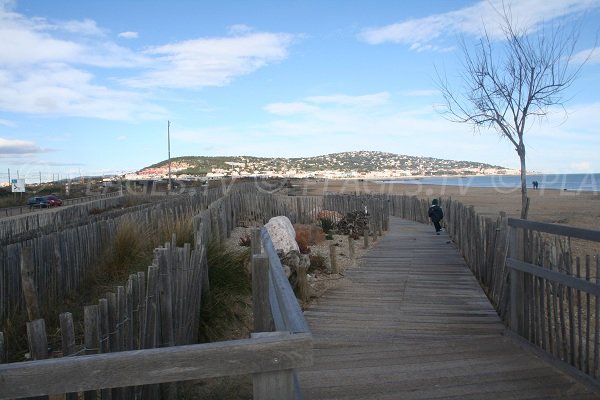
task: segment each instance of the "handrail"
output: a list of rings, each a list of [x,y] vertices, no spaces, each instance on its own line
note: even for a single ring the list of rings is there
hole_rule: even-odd
[[[582,239],[596,242],[600,242],[600,231],[593,230],[562,225],[538,222],[513,218],[508,218],[508,226],[516,228],[528,229],[546,233]]]
[[[275,325],[277,331],[287,331],[291,333],[308,333],[309,329],[303,313],[299,305],[296,297],[283,270],[281,262],[274,247],[268,231],[263,227],[261,230],[261,237],[262,243],[269,260],[270,268],[270,298],[271,308]]]
[[[592,295],[600,297],[600,285],[559,272],[553,271],[549,269],[541,267],[512,258],[507,258],[506,263],[507,266],[514,270],[526,273],[553,282],[568,286],[574,289],[583,291]]]
[[[229,376],[270,372],[309,366],[312,365],[312,337],[308,334],[291,334],[280,332],[276,335],[214,343],[171,347],[42,360],[31,362],[23,362],[0,365],[0,400],[110,388]]]

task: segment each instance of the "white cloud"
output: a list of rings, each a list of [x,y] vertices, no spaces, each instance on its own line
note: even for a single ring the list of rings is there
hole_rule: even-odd
[[[21,73],[15,71],[11,73],[0,73],[0,109],[10,112],[87,117],[121,120],[152,111],[160,115],[165,112],[160,108],[146,103],[141,94],[119,90],[115,90],[92,83],[93,75],[81,70],[76,69],[64,64],[47,64],[32,70],[27,69]]]
[[[575,163],[571,165],[571,168],[575,171],[583,173],[589,172],[593,172],[592,163],[588,161],[584,161],[576,163]]]
[[[1,119],[0,120],[0,125],[10,128],[13,128],[17,126],[18,125],[14,122],[9,120]]]
[[[41,148],[31,141],[19,140],[0,138],[0,157],[26,155],[41,153],[48,151]]]
[[[310,96],[299,102],[282,102],[269,104],[263,108],[271,114],[282,115],[313,114],[321,111],[330,112],[330,108],[360,108],[381,106],[388,103],[390,96],[388,92],[382,92],[378,93],[354,96],[340,94],[321,96]]]
[[[233,35],[235,35],[246,34],[254,31],[255,30],[251,27],[247,25],[243,24],[237,24],[229,27],[229,33]]]
[[[127,39],[137,39],[139,36],[138,32],[128,31],[124,32],[122,32],[118,34],[118,38],[119,37]]]
[[[305,100],[318,104],[334,104],[348,106],[369,107],[382,105],[388,102],[390,95],[386,92],[357,96],[343,95],[315,96],[309,97]]]
[[[433,89],[417,89],[419,90],[414,90],[404,91],[400,93],[401,95],[409,97],[422,97],[439,96],[440,94],[439,90]]]
[[[312,113],[318,110],[318,107],[302,102],[292,102],[290,103],[274,103],[266,105],[264,108],[268,113],[279,115],[290,115]]]
[[[384,26],[364,29],[359,35],[359,39],[371,44],[380,44],[388,42],[403,44],[416,51],[435,50],[441,51],[448,50],[446,46],[440,44],[449,36],[464,34],[478,36],[482,34],[484,25],[491,38],[502,38],[502,31],[499,24],[501,11],[504,3],[509,7],[516,28],[529,31],[536,30],[544,23],[560,18],[600,7],[600,2],[596,0],[522,0],[513,2],[500,0],[480,0],[479,2],[455,11],[408,20]]]
[[[145,55],[153,58],[153,64],[148,66],[150,71],[140,76],[122,82],[133,87],[140,87],[197,88],[209,86],[222,86],[227,84],[235,77],[248,74],[271,63],[282,61],[287,57],[287,50],[293,40],[293,36],[288,34],[266,33],[250,33],[242,36],[219,38],[202,38],[153,47],[145,51]]]
[[[573,61],[577,63],[581,63],[586,62],[591,65],[600,64],[600,47],[594,47],[596,48],[591,48],[583,50],[577,53],[573,57]]]
[[[74,20],[63,22],[51,26],[52,29],[63,30],[67,32],[81,35],[92,36],[104,36],[105,34],[103,30],[98,27],[95,21],[89,19],[85,19],[81,21]]]

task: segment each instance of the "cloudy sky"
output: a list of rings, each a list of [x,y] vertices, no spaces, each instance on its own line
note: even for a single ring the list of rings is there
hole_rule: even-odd
[[[461,39],[469,46],[479,40],[483,27],[497,44],[501,39],[496,13],[497,1],[293,0],[223,0],[219,1],[97,0],[75,1],[0,0],[0,179],[23,177],[33,180],[54,175],[69,176],[107,174],[134,171],[167,158],[167,121],[171,121],[171,156],[193,155],[312,156],[344,151],[375,150],[409,155],[475,161],[516,168],[520,165],[512,145],[492,131],[476,133],[470,126],[448,122],[439,111],[442,98],[436,86],[436,70],[443,71],[452,84],[461,71]],[[545,121],[530,125],[526,139],[529,169],[549,173],[600,172],[600,51],[594,52],[579,77],[565,95],[565,109],[557,109]],[[548,26],[581,24],[577,52],[585,55],[595,47],[600,29],[600,0],[520,0],[511,6],[519,26],[538,33]]]

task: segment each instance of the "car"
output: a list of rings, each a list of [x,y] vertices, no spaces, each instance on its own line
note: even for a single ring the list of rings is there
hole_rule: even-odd
[[[46,195],[48,196],[43,196],[46,200],[49,206],[61,206],[63,205],[63,201],[61,199],[54,195]]]
[[[27,205],[31,207],[38,207],[42,208],[49,207],[50,205],[48,199],[42,196],[35,196],[37,197],[32,197],[27,199]]]

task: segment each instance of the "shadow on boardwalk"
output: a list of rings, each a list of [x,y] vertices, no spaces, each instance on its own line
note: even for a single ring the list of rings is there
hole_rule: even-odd
[[[300,371],[299,375],[305,399],[599,399],[600,395],[547,364],[503,335],[504,326],[456,249],[445,234],[435,236],[432,226],[391,218],[389,231],[366,256],[361,267],[347,272],[347,284],[326,294],[310,307],[305,313],[315,340],[315,365],[309,369]]]

